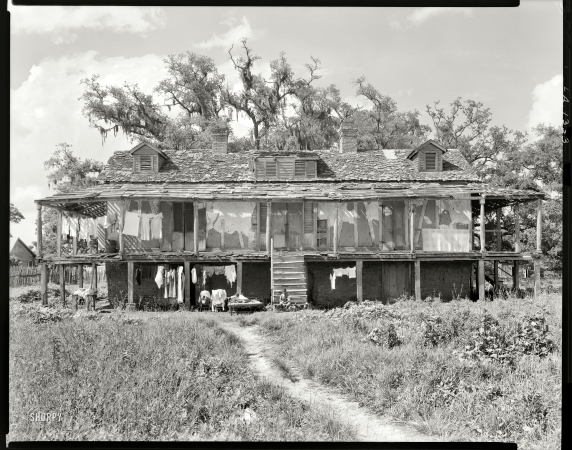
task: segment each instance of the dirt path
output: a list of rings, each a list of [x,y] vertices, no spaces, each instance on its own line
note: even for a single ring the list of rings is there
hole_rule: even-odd
[[[357,402],[347,400],[341,395],[335,392],[330,388],[323,386],[311,380],[300,377],[298,381],[294,382],[284,376],[282,372],[272,364],[269,352],[271,344],[265,341],[258,333],[258,326],[241,327],[235,322],[220,322],[221,327],[237,335],[243,340],[245,349],[249,356],[252,368],[257,375],[285,388],[286,392],[293,397],[329,411],[333,411],[342,420],[353,426],[357,430],[358,440],[371,442],[382,441],[390,442],[409,441],[435,441],[432,438],[421,434],[412,428],[397,426],[369,412],[364,408],[359,406]]]

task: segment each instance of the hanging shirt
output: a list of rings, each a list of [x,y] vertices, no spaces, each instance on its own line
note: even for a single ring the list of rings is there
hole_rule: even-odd
[[[181,265],[178,269],[178,295],[177,299],[179,304],[182,304],[184,301],[184,286],[185,278],[184,269]]]
[[[193,269],[191,271],[191,279],[193,284],[196,284],[197,282],[197,275],[196,270],[193,266]]]
[[[226,265],[228,266],[224,266],[225,270],[225,275],[229,284],[232,286],[236,279],[236,273],[235,266],[233,265]]]
[[[147,214],[143,213],[145,214],[141,214],[141,237],[140,235],[141,240],[150,240],[151,238],[151,229],[150,224],[151,218],[151,214]]]
[[[151,229],[151,239],[162,239],[162,220],[163,216],[162,213],[157,213],[159,214],[155,214],[151,215],[151,221],[150,225]]]
[[[123,229],[123,235],[139,236],[140,213],[136,212],[125,212],[125,221]]]
[[[158,266],[157,271],[156,278],[155,276],[155,281],[159,289],[160,288],[161,288],[164,282],[163,275],[164,269],[162,266]]]

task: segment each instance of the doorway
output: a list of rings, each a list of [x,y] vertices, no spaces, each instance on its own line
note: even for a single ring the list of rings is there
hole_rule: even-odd
[[[274,248],[288,250],[302,250],[303,244],[303,202],[277,202],[272,204],[272,235],[274,239]]]

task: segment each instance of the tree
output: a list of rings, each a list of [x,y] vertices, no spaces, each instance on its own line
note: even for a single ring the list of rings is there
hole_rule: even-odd
[[[380,149],[413,148],[419,145],[425,140],[430,128],[419,122],[420,113],[416,111],[410,112],[399,112],[395,101],[390,97],[382,94],[370,84],[366,82],[363,76],[352,82],[357,88],[356,94],[365,97],[372,105],[370,109],[361,109],[355,112],[355,117],[358,128],[358,148]]]
[[[271,128],[277,125],[279,120],[284,117],[288,99],[292,98],[299,90],[311,84],[314,80],[320,77],[314,73],[319,69],[319,60],[312,58],[313,64],[306,65],[310,72],[310,79],[306,80],[299,78],[295,80],[293,71],[286,59],[284,52],[280,54],[279,58],[270,62],[270,77],[268,81],[260,75],[253,73],[253,64],[261,58],[253,54],[251,49],[247,45],[247,40],[242,38],[241,42],[245,55],[234,58],[232,54],[233,46],[228,52],[234,67],[239,73],[242,84],[242,91],[232,93],[228,85],[224,93],[226,102],[238,113],[243,113],[251,120],[254,144],[256,149],[261,149],[261,131],[265,132],[267,137]]]
[[[48,160],[44,164],[45,168],[51,171],[47,175],[49,187],[55,189],[57,193],[69,192],[95,185],[97,176],[104,168],[104,164],[98,161],[87,159],[84,160],[74,155],[69,144],[65,143],[56,144],[56,150]],[[42,249],[44,254],[55,254],[57,251],[57,235],[58,211],[52,208],[43,208],[42,213]],[[71,254],[72,248],[71,242],[62,240],[62,254]],[[84,247],[88,244],[82,242],[78,244],[79,248]]]
[[[110,131],[116,134],[122,130],[131,140],[135,139],[141,142],[148,142],[163,148],[185,149],[210,147],[211,143],[208,129],[221,120],[227,120],[220,115],[226,107],[222,89],[224,76],[219,74],[213,60],[205,56],[189,52],[176,55],[170,55],[164,60],[169,76],[160,82],[153,91],[164,100],[160,104],[152,95],[142,91],[137,84],[125,82],[123,86],[104,86],[99,83],[99,75],[94,75],[80,81],[86,87],[80,99],[84,105],[82,112],[89,121],[91,127],[96,128],[101,133],[103,142]],[[174,118],[166,113],[173,108],[179,112]]]
[[[19,223],[24,217],[16,207],[11,203],[10,204],[10,222],[17,223]],[[11,233],[10,232],[10,237],[12,237]]]

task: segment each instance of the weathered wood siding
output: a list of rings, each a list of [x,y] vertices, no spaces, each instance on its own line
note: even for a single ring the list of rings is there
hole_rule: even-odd
[[[382,262],[381,276],[382,300],[385,302],[398,297],[404,294],[411,294],[412,263],[408,262]]]

